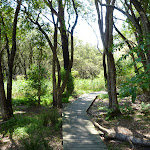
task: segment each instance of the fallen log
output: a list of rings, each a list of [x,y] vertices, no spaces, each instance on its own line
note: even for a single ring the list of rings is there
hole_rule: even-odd
[[[103,127],[96,122],[92,120],[93,123],[96,128],[97,128],[102,132],[104,133],[100,135],[103,136],[105,140],[110,140],[115,139],[128,142],[130,143],[131,147],[135,147],[134,146],[133,144],[138,145],[149,147],[150,147],[150,140],[146,140],[139,138],[135,138],[137,137],[130,136],[115,132],[110,131],[110,130]]]

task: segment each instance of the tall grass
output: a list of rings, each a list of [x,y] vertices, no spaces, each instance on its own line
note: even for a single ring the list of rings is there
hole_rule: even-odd
[[[22,77],[18,76],[20,77],[17,77],[17,80],[13,80],[12,85],[12,97],[13,101],[12,101],[14,105],[31,105],[36,104],[35,98],[36,99],[38,98],[35,96],[36,91],[31,88],[28,83],[28,80],[26,80]],[[45,95],[41,96],[41,104],[44,105],[50,105],[52,102],[52,82],[49,80],[45,80],[44,82],[47,87],[48,87]],[[5,81],[5,90],[6,88],[6,84],[7,84]]]
[[[16,105],[31,105],[35,103],[37,98],[35,96],[35,91],[29,86],[28,85],[28,81],[23,78],[20,77],[16,79],[18,80],[13,80],[12,90],[13,104]],[[104,79],[102,73],[99,77],[92,79],[87,79],[75,78],[74,81],[74,89],[73,96],[76,95],[80,95],[86,93],[88,93],[96,91],[104,90],[105,88],[105,84]],[[41,104],[44,105],[50,105],[52,102],[52,92],[53,88],[52,85],[52,81],[50,80],[45,80],[44,82],[47,86],[47,90],[45,95],[43,96],[41,96]]]
[[[91,80],[93,79],[76,79],[74,80],[75,84],[74,82],[75,86],[75,93],[77,94],[81,94],[97,91],[104,90],[105,88],[105,83],[103,78],[94,78],[96,79]]]

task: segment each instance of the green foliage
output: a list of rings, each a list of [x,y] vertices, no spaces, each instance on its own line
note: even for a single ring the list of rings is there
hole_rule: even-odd
[[[20,75],[21,76],[16,76],[16,79],[18,80],[13,80],[12,85],[12,95],[13,99],[20,97],[23,97],[25,94],[25,88],[27,87],[28,83],[24,78],[24,76]],[[6,82],[5,83],[6,85]]]
[[[34,114],[34,112],[27,113],[27,115],[24,114],[26,113],[25,110],[22,114],[16,115],[5,123],[1,124],[0,133],[4,135],[4,136],[8,136],[14,139],[17,139],[18,143],[19,141],[21,145],[21,149],[27,150],[36,149],[38,150],[43,149],[48,150],[46,149],[51,149],[48,144],[49,142],[48,137],[50,137],[50,135],[54,135],[61,127],[61,116],[57,109],[49,108],[44,107],[44,111],[43,109],[39,109],[38,114]]]
[[[26,95],[26,96],[29,100],[33,101],[36,99],[36,95],[37,96],[41,96],[46,94],[47,87],[48,86],[43,83],[45,83],[44,80],[46,76],[46,72],[47,73],[45,69],[46,68],[40,67],[42,66],[38,67],[35,65],[34,64],[30,70],[28,70],[28,87],[31,87],[32,90],[36,90],[35,94],[27,92]],[[40,95],[39,94],[40,92]]]
[[[127,83],[125,83],[121,84],[121,88],[119,92],[119,96],[120,98],[127,97],[131,95],[132,97],[132,102],[134,102],[136,98],[137,94],[137,87],[133,85],[131,80],[129,78]]]
[[[127,115],[135,113],[134,112],[133,108],[128,104],[130,103],[125,103],[124,105],[120,106],[119,106],[121,113]]]
[[[45,88],[43,84],[42,84],[45,78],[46,73],[47,73],[45,69],[46,68],[35,66],[37,65],[33,65],[31,69],[29,70],[28,71],[28,77],[30,86],[34,89],[39,90],[37,89],[41,86],[43,86],[43,90],[42,93],[44,94],[46,86]]]
[[[121,84],[120,95],[121,98],[126,97],[131,95],[132,97],[132,102],[134,102],[138,93],[142,90],[147,90],[149,87],[150,83],[150,79],[148,74],[143,71],[144,72],[142,72],[139,74],[138,74],[131,78],[128,78],[126,83]]]
[[[53,125],[51,126],[55,126],[55,129],[58,129],[58,126],[60,129],[61,121],[60,117],[61,117],[57,109],[55,108],[51,109],[53,110],[45,111],[42,115],[42,117],[43,125],[46,126],[50,123],[49,122]]]
[[[101,99],[106,99],[107,98],[108,99],[109,98],[108,94],[100,94],[98,97]]]
[[[18,98],[12,99],[12,103],[14,107],[24,105],[28,106],[32,106],[36,105],[35,98],[30,95],[29,97]]]
[[[31,136],[27,138],[24,139],[23,137],[21,140],[21,149],[26,150],[42,150],[40,149],[45,150],[52,150],[52,149],[49,145],[48,143],[49,141],[45,139],[44,140],[44,136],[43,138],[41,134],[36,136]]]
[[[141,104],[141,110],[146,116],[146,114],[150,114],[150,104],[147,104],[143,102]]]
[[[104,78],[102,77],[100,78],[96,78],[92,80],[93,79],[76,79],[74,80],[75,84],[74,83],[75,87],[75,90],[74,90],[77,95],[81,94],[88,93],[96,91],[104,90],[105,88]]]
[[[70,72],[69,77],[67,83],[66,89],[64,93],[63,94],[62,102],[67,103],[69,99],[69,98],[72,94],[74,90],[74,78]],[[62,69],[61,70],[61,75],[62,81],[64,81],[66,73],[66,70]]]
[[[116,63],[116,70],[117,78],[116,76],[117,80],[117,85],[120,89],[120,86],[123,86],[119,84],[121,84],[125,82],[127,82],[127,78],[130,78],[135,76],[135,74],[134,70],[133,65],[130,58],[129,57],[125,59],[124,57],[127,55],[122,55],[121,58],[118,59]]]
[[[78,76],[76,76],[84,79],[88,79],[89,78],[93,79],[99,75],[101,69],[99,68],[102,67],[102,55],[98,52],[97,48],[88,44],[83,44],[82,41],[76,40],[75,42],[76,44],[74,48],[75,48],[74,57],[74,61],[73,70],[77,71],[78,72]]]

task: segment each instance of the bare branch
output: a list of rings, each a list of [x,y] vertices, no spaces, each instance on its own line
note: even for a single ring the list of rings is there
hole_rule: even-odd
[[[96,37],[97,41],[97,48],[101,55],[102,54],[103,54],[100,49],[99,46],[99,40],[97,39],[99,39],[97,34],[96,33],[96,32],[90,23],[86,20],[86,21],[88,24],[92,29]]]
[[[115,6],[106,4],[102,4],[99,2],[101,6],[110,7],[112,7],[120,12],[126,16],[127,16],[127,17],[134,25],[139,32],[140,34],[142,32],[141,28],[138,23],[136,19],[135,21],[135,18],[132,16],[127,12],[126,12],[119,8]],[[99,1],[100,0],[98,0],[98,1]]]
[[[76,17],[73,27],[72,25],[71,33],[73,36],[73,31],[74,31],[76,24],[77,26],[78,17],[77,8],[76,8],[74,0],[72,0],[73,6],[76,16]]]

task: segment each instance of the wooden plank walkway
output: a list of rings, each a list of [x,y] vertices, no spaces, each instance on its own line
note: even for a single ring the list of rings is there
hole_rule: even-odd
[[[98,133],[94,126],[90,120],[86,112],[86,111],[90,105],[97,95],[98,95],[105,92],[103,91],[99,92],[96,92],[82,95],[82,96],[72,103],[67,106],[63,111],[63,127],[62,125],[63,133],[63,149],[66,150],[105,150],[107,149],[106,145],[102,142]]]

